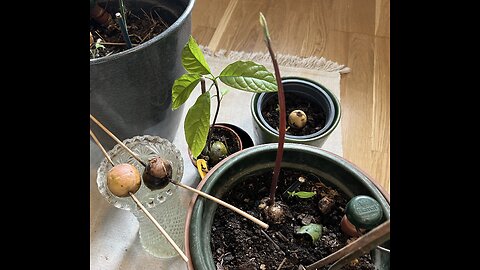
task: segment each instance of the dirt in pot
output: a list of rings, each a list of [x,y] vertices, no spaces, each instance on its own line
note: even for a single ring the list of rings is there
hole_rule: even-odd
[[[90,59],[92,59],[106,56],[123,51],[128,49],[126,42],[123,37],[120,26],[115,20],[115,14],[120,11],[117,6],[110,5],[98,4],[103,8],[112,16],[112,22],[102,25],[93,19],[90,20],[90,32],[94,43],[90,45]],[[142,9],[136,10],[127,10],[126,15],[127,28],[132,45],[135,46],[143,43],[158,35],[167,29],[173,22],[169,15],[165,15],[165,11],[158,7],[146,10]],[[96,44],[98,40],[98,46]]]
[[[285,92],[285,100],[287,119],[288,119],[290,113],[296,110],[300,110],[304,112],[307,118],[305,126],[302,128],[297,128],[287,125],[286,135],[302,136],[312,134],[320,130],[325,126],[326,120],[325,112],[323,110],[320,106],[308,100],[306,100],[300,96],[294,93]],[[279,123],[279,118],[278,97],[275,96],[267,101],[261,112],[263,116],[269,125],[278,131]]]
[[[271,240],[262,232],[260,227],[241,216],[223,207],[218,207],[215,214],[211,234],[211,244],[212,252],[217,269],[277,269],[283,261],[282,269],[297,270],[300,263],[304,266],[311,264],[331,254],[356,239],[348,236],[341,231],[340,224],[346,204],[349,198],[339,190],[325,185],[318,176],[303,171],[288,169],[281,169],[276,199],[288,206],[290,214],[282,224],[271,224],[266,233]],[[221,198],[227,202],[263,220],[261,211],[258,207],[262,198],[269,196],[269,185],[272,176],[270,170],[259,174],[248,176],[246,180],[233,188]],[[371,257],[367,254],[353,261],[342,269],[371,270],[375,269]],[[314,238],[308,233],[298,233],[300,228],[317,223],[322,226],[321,236],[314,242]]]
[[[211,144],[210,151],[212,152],[208,155],[206,146],[198,158],[201,158],[207,161],[208,167],[211,168],[226,157],[231,154],[240,151],[240,144],[238,140],[238,137],[229,130],[222,128],[213,127],[212,131]],[[224,145],[224,150],[222,149]]]

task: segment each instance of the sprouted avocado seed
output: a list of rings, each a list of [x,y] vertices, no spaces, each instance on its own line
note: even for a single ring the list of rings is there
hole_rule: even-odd
[[[220,141],[216,141],[212,143],[210,150],[209,157],[211,161],[215,164],[226,157],[228,153],[227,154],[227,150],[225,144]]]
[[[307,122],[307,117],[305,113],[301,110],[294,110],[289,114],[288,121],[290,126],[294,128],[300,129],[304,127],[306,127],[305,126]]]
[[[161,189],[167,186],[172,179],[172,167],[170,162],[159,157],[155,157],[150,159],[143,173],[142,177],[145,184],[149,189],[154,190]]]
[[[119,197],[125,197],[129,195],[129,192],[134,193],[139,189],[141,185],[141,181],[140,174],[137,168],[131,164],[125,163],[121,163],[123,164],[118,164],[108,171],[107,176],[107,185],[111,193]]]
[[[278,224],[282,223],[289,214],[288,206],[278,201],[275,201],[273,205],[269,205],[269,197],[264,197],[260,202],[258,206],[258,207],[263,213],[267,221],[272,222],[270,223]]]

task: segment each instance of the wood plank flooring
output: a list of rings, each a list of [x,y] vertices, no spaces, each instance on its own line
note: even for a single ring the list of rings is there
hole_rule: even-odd
[[[342,126],[344,157],[352,162],[378,182],[389,192],[390,188],[390,0],[196,0],[192,16],[192,34],[199,43],[213,50],[224,49],[228,50],[266,52],[258,19],[259,12],[263,13],[267,19],[275,52],[305,57],[312,56],[323,57],[346,65],[352,69],[350,73],[342,75],[341,86],[341,96],[343,113]]]

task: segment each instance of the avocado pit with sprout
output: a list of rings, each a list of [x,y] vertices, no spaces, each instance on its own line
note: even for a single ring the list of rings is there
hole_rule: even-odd
[[[137,168],[131,164],[125,163],[116,165],[108,171],[107,176],[107,186],[111,193],[116,196],[120,197],[124,197],[129,196],[129,192],[133,193],[137,192],[141,185],[141,181],[140,174]]]
[[[211,161],[215,164],[226,157],[228,153],[226,147],[224,143],[220,141],[216,141],[214,142],[213,142],[210,148],[209,157]]]
[[[161,189],[167,186],[172,179],[172,165],[170,161],[161,158],[157,156],[149,160],[145,169],[142,176],[145,184],[149,189],[154,190]]]
[[[274,201],[273,205],[270,205],[270,198],[268,197],[264,197],[260,202],[258,206],[258,207],[262,212],[266,220],[271,223],[275,224],[279,224],[284,222],[287,217],[291,217],[292,216],[289,209],[287,205],[280,201]]]

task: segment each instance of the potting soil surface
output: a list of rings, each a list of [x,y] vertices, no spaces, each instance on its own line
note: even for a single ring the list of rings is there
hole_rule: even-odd
[[[348,236],[341,231],[340,224],[348,198],[345,194],[324,184],[318,176],[297,170],[287,169],[282,169],[280,174],[276,198],[287,206],[288,211],[284,222],[280,224],[274,224],[267,222],[270,226],[266,232],[272,241],[263,234],[260,227],[254,223],[228,209],[221,207],[217,208],[212,227],[211,238],[211,244],[212,252],[217,269],[278,269],[279,265],[284,261],[281,269],[297,270],[299,265],[307,266],[325,257],[356,239]],[[223,200],[236,206],[254,216],[266,221],[265,217],[258,207],[261,199],[269,196],[270,184],[272,177],[272,170],[250,176],[243,182],[224,195]],[[341,268],[351,270],[355,269],[360,270],[375,269],[369,254],[366,254]],[[320,238],[314,243],[312,237],[308,234],[300,234],[295,232],[301,227],[313,223],[323,225],[323,231]],[[290,196],[285,192],[300,176],[307,180],[293,191],[317,192],[310,198],[300,198],[296,196]]]

